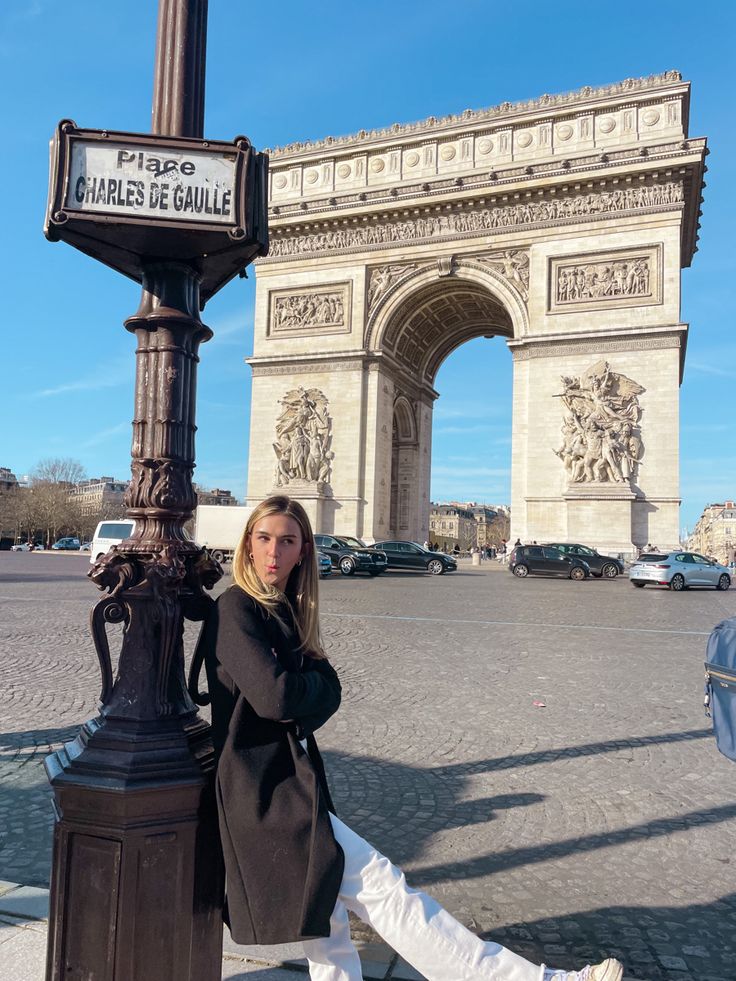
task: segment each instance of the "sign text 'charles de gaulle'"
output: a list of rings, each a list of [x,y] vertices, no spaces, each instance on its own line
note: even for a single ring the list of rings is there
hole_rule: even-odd
[[[248,139],[241,136],[230,142],[79,129],[71,120],[62,120],[52,141],[49,196],[45,230],[48,239],[62,240],[140,282],[145,263],[163,260],[186,261],[195,267],[201,277],[201,293],[205,300],[258,256],[267,253],[267,156],[254,151]]]

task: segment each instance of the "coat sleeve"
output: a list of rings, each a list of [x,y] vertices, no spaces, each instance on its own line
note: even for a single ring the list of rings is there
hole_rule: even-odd
[[[298,728],[298,735],[300,739],[311,735],[328,721],[331,716],[336,712],[341,700],[341,685],[337,673],[330,663],[325,659],[316,660],[309,658],[309,669],[306,673],[318,672],[325,676],[333,690],[334,695],[333,704],[325,704],[324,710],[301,716],[295,716]]]
[[[218,601],[219,621],[216,651],[217,658],[238,688],[260,717],[276,721],[294,720],[326,714],[326,719],[337,710],[340,700],[340,687],[336,674],[317,670],[298,672],[286,670],[275,656],[269,643],[263,619],[254,601],[241,590],[229,589]]]

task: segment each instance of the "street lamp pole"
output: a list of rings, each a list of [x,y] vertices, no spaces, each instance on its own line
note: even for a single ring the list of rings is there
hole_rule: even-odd
[[[131,473],[125,504],[136,525],[131,537],[97,563],[89,575],[106,594],[91,613],[91,628],[102,672],[100,716],[84,724],[77,738],[49,757],[46,763],[56,811],[47,969],[47,981],[89,978],[102,981],[216,981],[221,973],[223,879],[213,789],[214,756],[207,726],[187,692],[182,643],[184,618],[201,619],[210,600],[205,594],[222,572],[183,531],[196,503],[193,486],[196,375],[199,345],[213,335],[200,319],[200,279],[196,264],[162,259],[143,263],[141,306],[124,326],[136,336],[136,374]],[[207,0],[160,0],[153,105],[153,130],[157,135],[202,138],[203,132]],[[111,624],[122,624],[122,643],[114,679],[106,629]]]

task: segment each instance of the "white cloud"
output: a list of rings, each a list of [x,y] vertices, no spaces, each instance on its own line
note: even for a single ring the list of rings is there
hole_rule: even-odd
[[[510,408],[504,400],[489,402],[476,402],[458,403],[454,401],[444,406],[440,401],[436,406],[433,413],[434,420],[458,420],[475,419],[486,420],[491,418],[510,417]]]
[[[118,386],[130,382],[130,375],[122,376],[95,377],[91,372],[91,377],[40,390],[35,392],[27,393],[27,398],[35,400],[75,392],[94,391]]]
[[[496,478],[502,478],[507,479],[510,475],[510,470],[508,467],[504,468],[497,468],[473,466],[453,466],[439,465],[432,467],[432,480],[444,478],[451,478],[457,480]]]
[[[736,371],[723,368],[719,366],[697,361],[690,361],[687,366],[690,371],[693,372],[727,378],[736,378]]]
[[[78,449],[87,449],[101,444],[106,442],[112,437],[131,431],[131,422],[122,422],[118,424],[100,431],[90,437],[86,440],[78,444]]]
[[[253,311],[245,308],[227,314],[208,323],[215,334],[209,343],[213,345],[219,342],[225,342],[229,344],[249,342],[253,327]]]

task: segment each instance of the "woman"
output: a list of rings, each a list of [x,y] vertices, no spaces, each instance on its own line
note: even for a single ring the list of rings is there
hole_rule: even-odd
[[[398,953],[431,981],[621,981],[621,965],[612,959],[578,972],[557,971],[533,964],[495,943],[481,941],[446,912],[431,897],[408,888],[401,872],[336,817],[313,733],[339,708],[340,683],[321,646],[318,615],[318,576],[313,535],[304,508],[284,495],[262,501],[252,512],[233,560],[233,585],[218,598],[216,612],[207,625],[204,648],[212,708],[213,732],[218,755],[217,792],[227,883],[226,917],[234,940],[241,944],[272,944],[302,940],[312,981],[361,981],[360,960],[349,936],[348,909],[370,924]]]

